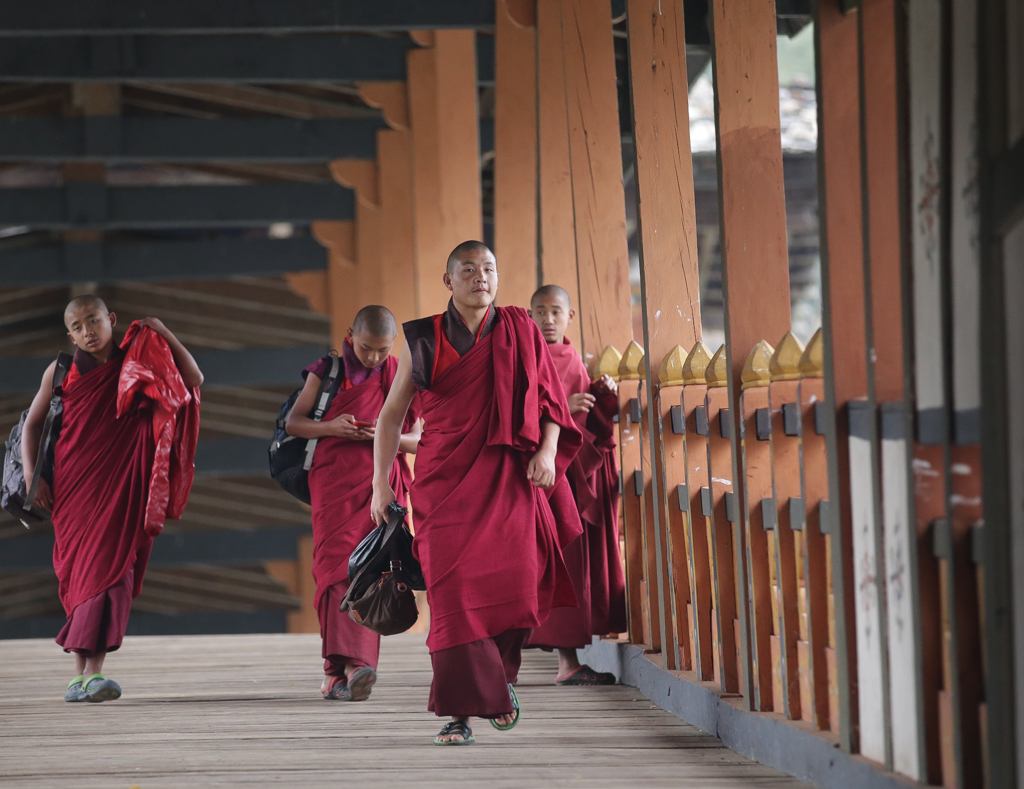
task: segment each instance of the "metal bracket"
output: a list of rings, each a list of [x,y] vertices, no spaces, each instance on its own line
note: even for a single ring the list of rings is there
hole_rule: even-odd
[[[709,436],[709,425],[707,411],[706,407],[702,405],[695,407],[695,429],[697,434],[704,436]]]
[[[776,530],[777,524],[777,514],[774,497],[766,497],[761,499],[760,503],[762,519],[762,526],[764,530]]]
[[[804,531],[806,523],[806,508],[803,498],[799,497],[790,497],[788,502],[789,510],[789,518],[791,529],[795,531]]]
[[[800,409],[797,403],[784,403],[782,406],[783,426],[785,435],[791,437],[796,437],[801,435],[801,414]]]
[[[688,491],[688,486],[685,484],[677,484],[677,493],[678,505],[681,512],[690,513],[690,507]]]
[[[755,423],[757,440],[762,441],[766,441],[770,440],[771,434],[771,414],[769,408],[757,408],[755,414]]]
[[[635,424],[640,424],[642,420],[642,411],[639,398],[630,398],[629,403],[629,413],[631,421]]]
[[[719,411],[719,424],[720,434],[722,438],[731,439],[732,431],[730,416],[730,409],[724,408]]]
[[[685,426],[682,408],[680,405],[670,406],[670,412],[672,432],[677,435],[685,435]]]
[[[644,490],[644,482],[642,470],[634,470],[634,492],[637,497],[642,497]]]
[[[710,487],[701,487],[700,490],[701,508],[702,514],[706,517],[711,517],[713,513],[713,503]]]
[[[818,506],[819,528],[821,535],[827,535],[831,533],[830,528],[832,512],[829,499],[821,499]]]
[[[816,434],[820,436],[826,436],[827,415],[828,417],[827,405],[825,401],[819,401],[814,404],[814,425]]]
[[[931,524],[933,541],[933,553],[935,558],[943,560],[951,560],[953,554],[951,522],[945,518],[935,519]]]
[[[736,523],[738,520],[737,504],[735,494],[730,491],[725,493],[726,517],[729,522]]]

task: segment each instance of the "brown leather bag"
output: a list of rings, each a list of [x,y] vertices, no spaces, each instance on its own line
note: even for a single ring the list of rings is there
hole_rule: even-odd
[[[402,570],[402,561],[395,537],[404,526],[404,521],[407,510],[394,503],[389,508],[389,517],[378,551],[364,562],[362,567],[350,580],[349,589],[340,605],[341,611],[347,611],[354,621],[381,635],[391,635],[405,632],[415,624],[418,618],[418,608],[413,590],[409,580]],[[377,580],[371,580],[370,575],[378,574]]]

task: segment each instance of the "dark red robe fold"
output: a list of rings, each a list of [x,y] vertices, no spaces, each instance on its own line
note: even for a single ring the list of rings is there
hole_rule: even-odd
[[[55,453],[53,525],[55,533],[54,566],[59,582],[60,599],[69,617],[81,603],[117,584],[128,572],[134,569],[132,597],[140,593],[153,539],[144,529],[156,441],[153,434],[152,403],[148,398],[138,398],[122,416],[117,417],[117,393],[124,356],[119,355],[64,386],[62,428]]]
[[[521,308],[499,308],[496,327],[420,393],[425,424],[417,455],[416,478],[411,489],[417,524],[414,548],[425,572],[432,623],[427,642],[432,653],[516,630],[539,626],[553,607],[576,605],[575,595],[560,550],[581,534],[578,517],[554,518],[548,495],[526,480],[526,466],[541,442],[541,420],[547,418],[561,426],[556,463],[557,481],[551,499],[561,508],[571,495],[563,475],[580,447],[581,437],[570,415],[558,376],[539,330]]]
[[[589,413],[577,412],[573,417],[583,436],[583,445],[567,473],[585,533],[574,551],[566,551],[566,559],[571,569],[583,573],[583,578],[574,575],[578,595],[587,597],[587,609],[556,609],[543,626],[534,632],[530,642],[534,645],[569,648],[582,646],[590,642],[591,636],[625,631],[625,581],[620,558],[618,518],[618,472],[613,418],[618,409],[617,397],[607,394],[599,395],[579,355],[567,340],[562,343],[547,345],[567,396],[584,392],[594,394],[598,401]]]
[[[380,636],[354,622],[337,608],[347,588],[349,558],[358,544],[375,527],[370,515],[373,469],[373,441],[351,441],[336,437],[325,437],[318,440],[309,476],[314,540],[313,573],[317,588],[315,604],[319,614],[325,659],[332,665],[343,663],[345,659],[358,665],[376,665]],[[381,366],[380,371],[354,387],[339,389],[323,419],[327,421],[349,413],[359,420],[376,420],[389,392],[397,367],[397,360],[390,356]],[[411,474],[404,455],[400,453],[391,469],[390,482],[400,504],[406,505]],[[406,418],[403,432],[408,432],[418,417],[418,402],[414,401]]]

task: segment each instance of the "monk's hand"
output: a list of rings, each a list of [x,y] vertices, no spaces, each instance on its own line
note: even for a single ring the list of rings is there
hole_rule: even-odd
[[[33,506],[37,506],[48,510],[52,510],[53,499],[53,495],[51,487],[44,478],[40,478],[33,503]]]
[[[150,328],[165,337],[170,332],[160,319],[153,317],[145,317],[140,322],[141,326]]]
[[[374,523],[381,525],[387,521],[387,511],[390,504],[397,500],[394,492],[389,484],[385,483],[381,485],[374,484],[371,502],[371,517]]]
[[[595,382],[597,390],[601,394],[612,394],[617,395],[618,391],[618,387],[617,384],[609,375],[605,374]]]
[[[527,468],[527,478],[534,486],[544,489],[549,489],[554,486],[556,477],[555,464],[555,451],[542,447],[531,459]]]
[[[568,398],[568,402],[570,414],[574,414],[582,412],[587,413],[592,409],[596,402],[596,398],[588,392],[584,392],[571,395]]]
[[[367,440],[364,430],[358,427],[354,424],[355,418],[352,414],[342,414],[336,418],[323,423],[331,431],[329,435],[354,441],[363,440]],[[368,437],[372,441],[372,435]]]

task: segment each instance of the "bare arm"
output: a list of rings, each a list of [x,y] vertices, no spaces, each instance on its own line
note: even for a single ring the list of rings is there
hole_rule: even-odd
[[[308,416],[314,409],[319,393],[322,379],[310,372],[307,377],[302,390],[288,418],[285,429],[289,435],[307,439],[332,436],[353,440],[373,440],[373,430],[360,429],[354,425],[354,416],[350,414],[342,414],[332,420],[317,422]]]
[[[537,487],[547,489],[554,486],[556,477],[555,460],[557,453],[557,446],[561,428],[557,423],[544,418],[541,422],[542,437],[540,447],[528,464],[527,471],[527,478]]]
[[[374,444],[373,498],[371,504],[371,516],[376,523],[381,524],[386,520],[387,506],[396,499],[389,482],[389,473],[399,450],[402,438],[401,429],[407,413],[416,392],[416,387],[412,380],[412,366],[410,348],[406,342],[402,348],[396,375],[378,419]]]
[[[48,366],[42,377],[40,387],[33,399],[25,422],[22,440],[22,457],[24,474],[27,486],[31,484],[31,479],[34,473],[35,463],[38,453],[42,430],[49,408],[49,404],[52,394],[52,383],[56,360]],[[34,503],[50,509],[52,503],[52,492],[44,479],[40,479]]]
[[[166,326],[159,319],[148,317],[141,320],[141,325],[151,328],[163,337],[170,347],[176,365],[185,385],[190,388],[199,386],[204,382],[204,377],[193,356]]]
[[[407,433],[402,434],[400,441],[400,452],[407,454],[415,454],[417,450],[419,440],[422,434],[422,430],[423,420],[421,419],[416,421],[412,429]]]

